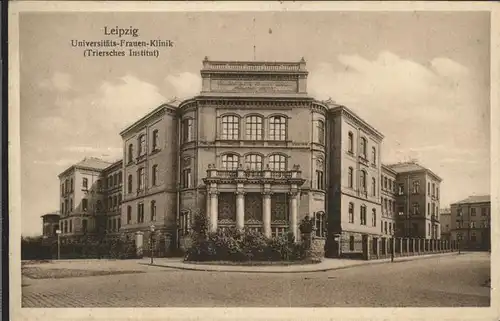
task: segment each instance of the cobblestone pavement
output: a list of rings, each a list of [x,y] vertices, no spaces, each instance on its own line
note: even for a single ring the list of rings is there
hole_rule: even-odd
[[[362,266],[326,272],[286,274],[205,272],[150,267],[145,273],[72,278],[53,280],[31,280],[30,285],[23,287],[22,307],[246,307],[437,307],[490,306],[490,289],[483,285],[490,277],[490,260],[489,253],[467,253],[467,254],[404,262]]]

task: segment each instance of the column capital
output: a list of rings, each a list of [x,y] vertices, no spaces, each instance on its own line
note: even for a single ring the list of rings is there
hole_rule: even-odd
[[[244,191],[235,191],[234,193],[238,196],[243,196],[247,193]]]
[[[288,195],[293,198],[297,197],[299,193],[298,191],[291,191],[287,193],[289,194]]]
[[[261,194],[266,197],[269,197],[274,194],[272,191],[262,191]]]
[[[214,190],[208,192],[210,196],[216,196],[220,194],[220,192],[218,191],[212,191]]]

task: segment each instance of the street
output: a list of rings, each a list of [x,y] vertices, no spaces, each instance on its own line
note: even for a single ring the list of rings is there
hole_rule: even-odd
[[[466,253],[466,254],[394,263],[361,266],[325,272],[270,274],[261,273],[211,272],[178,270],[159,267],[138,267],[142,273],[76,277],[57,279],[29,279],[28,285],[23,286],[22,307],[29,307],[473,307],[490,305],[490,289],[483,285],[490,277],[490,253]]]

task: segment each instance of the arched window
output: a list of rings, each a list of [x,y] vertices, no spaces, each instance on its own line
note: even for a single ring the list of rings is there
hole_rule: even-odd
[[[228,170],[235,170],[238,168],[239,160],[239,156],[235,154],[224,154],[226,155],[222,155],[222,168]]]
[[[150,206],[150,212],[151,218],[150,216],[151,221],[155,221],[156,219],[156,203],[153,199],[153,201],[151,201]]]
[[[128,162],[131,163],[133,162],[133,144],[129,144],[128,149]]]
[[[375,147],[372,147],[372,164],[376,164],[377,163],[376,158],[377,160],[377,156]]]
[[[349,132],[348,135],[348,151],[349,153],[353,153],[354,151],[354,136],[352,132]]]
[[[283,116],[273,116],[269,118],[269,139],[271,140],[275,140],[282,141],[286,140],[286,118]]]
[[[238,140],[239,138],[239,119],[237,116],[231,115],[227,115],[229,116],[223,116],[222,119],[222,130],[221,139],[226,140]]]
[[[376,196],[376,180],[373,176],[372,181],[372,196]]]
[[[372,209],[372,226],[375,227],[376,227],[376,223],[377,219],[376,209]]]
[[[262,140],[262,134],[263,128],[262,123],[263,125],[262,117],[254,115],[253,115],[246,117],[246,139],[253,140]]]
[[[324,144],[325,142],[325,125],[323,121],[322,120],[318,120],[317,123],[317,127],[318,141],[320,144]]]
[[[360,143],[360,152],[362,156],[366,159],[367,155],[367,143],[366,138],[362,137]]]
[[[152,171],[151,175],[152,179],[152,186],[156,186],[158,182],[158,165],[153,165],[152,167]]]
[[[348,186],[349,188],[353,188],[353,169],[354,168],[350,167],[348,169]]]
[[[365,171],[363,170],[361,170],[360,175],[360,189],[361,191],[366,192],[366,181],[367,175]]]
[[[262,158],[260,155],[256,154],[250,154],[245,156],[245,167],[249,168],[251,170],[262,170]]]
[[[285,171],[287,170],[287,166],[286,157],[283,155],[275,154],[269,156],[269,168],[273,171]]]
[[[349,223],[354,223],[354,203],[349,203],[348,213],[349,217]]]
[[[146,152],[146,136],[143,134],[141,134],[138,139],[138,156],[141,156],[145,154]]]
[[[128,193],[132,193],[133,185],[133,179],[132,175],[129,175],[128,178],[128,187],[127,189]]]

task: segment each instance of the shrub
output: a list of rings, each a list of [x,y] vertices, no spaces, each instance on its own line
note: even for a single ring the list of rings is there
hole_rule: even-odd
[[[250,261],[292,261],[303,260],[307,258],[309,252],[303,242],[294,242],[293,236],[288,235],[269,238],[265,237],[262,233],[245,230],[243,233],[235,229],[230,229],[223,231],[219,229],[216,233],[207,233],[206,238],[198,237],[193,237],[193,243],[186,253],[185,260],[190,261],[235,261],[239,262]]]

